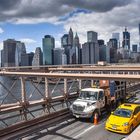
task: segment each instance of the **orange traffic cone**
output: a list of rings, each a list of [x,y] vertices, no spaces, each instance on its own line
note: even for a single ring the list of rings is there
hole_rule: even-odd
[[[94,125],[97,125],[98,123],[98,114],[96,112],[94,115]]]

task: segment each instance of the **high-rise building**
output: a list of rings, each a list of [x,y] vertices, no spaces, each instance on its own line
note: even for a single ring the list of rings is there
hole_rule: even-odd
[[[78,56],[78,52],[77,47],[72,47],[69,51],[69,62],[70,64],[74,64],[78,63],[78,59],[76,63],[76,52]]]
[[[73,36],[73,32],[71,27],[68,34],[64,34],[61,39],[61,45],[64,49],[64,53],[65,53],[67,57],[66,61],[67,59],[67,64],[79,64],[77,63],[81,64],[81,46],[79,40],[79,38],[77,32],[74,38]]]
[[[118,43],[117,48],[120,48],[120,33],[112,33],[112,38],[117,40],[117,45]]]
[[[110,63],[117,63],[118,59],[117,61],[117,39],[110,39],[108,43],[107,42],[107,47],[109,47],[110,51]]]
[[[77,35],[74,39],[73,36],[73,32],[71,27],[68,34],[64,34],[61,39],[61,45],[64,49],[64,53],[65,53],[67,57],[66,61],[67,59],[67,64],[74,64],[78,63],[78,47],[77,49],[79,41],[79,39]]]
[[[76,32],[76,34],[74,38],[74,47],[79,47],[80,46],[78,34]]]
[[[70,53],[72,47],[70,46],[72,45],[67,45],[64,49],[64,53],[66,54],[67,60],[67,64],[71,64],[70,59],[71,59],[70,56],[71,58]]]
[[[111,49],[109,46],[110,50],[110,63],[117,63],[118,61],[117,50],[116,49],[111,47]]]
[[[74,46],[73,45],[73,33],[72,28],[70,28],[68,36],[68,45]]]
[[[133,44],[132,47],[132,52],[136,52],[137,54],[138,50],[138,45],[137,44]]]
[[[92,31],[88,31],[87,34],[87,42],[93,42],[98,43],[98,36],[97,32]]]
[[[67,57],[65,53],[63,53],[62,56],[62,65],[66,65],[67,63]]]
[[[64,34],[61,38],[61,45],[64,49],[68,44],[68,34]]]
[[[32,52],[30,53],[22,54],[21,57],[21,66],[32,66],[33,56],[34,58],[34,53]]]
[[[126,27],[125,26],[125,31],[123,33],[123,38],[122,47],[126,49],[130,50],[130,33],[128,32]]]
[[[64,48],[54,48],[53,52],[54,51],[53,55],[54,53],[53,58],[54,56],[54,65],[62,65],[67,64],[66,59],[66,55],[64,53]]]
[[[82,64],[96,64],[99,60],[99,46],[97,38],[98,40],[98,34],[96,32],[92,31],[88,31],[87,34],[87,43],[84,43],[82,46]]]
[[[111,39],[110,39],[108,43],[110,47],[116,49],[117,51],[118,45],[117,39],[113,38]]]
[[[44,39],[43,37],[43,65],[52,65],[53,63],[53,50],[55,47],[55,40],[52,36],[48,35],[45,35]]]
[[[74,42],[75,54],[75,62],[76,64],[80,64],[81,60],[79,59],[81,59],[81,55],[80,50],[81,48],[78,35],[77,32],[74,38]]]
[[[88,42],[86,44],[85,42],[82,46],[82,64],[96,64],[99,60],[99,47],[98,43],[90,42],[92,43]]]
[[[40,47],[37,47],[35,51],[34,58],[33,56],[32,66],[39,66],[43,64],[43,55]]]
[[[139,47],[138,52],[140,52],[140,22],[139,25]]]
[[[99,40],[98,41],[99,46],[103,46],[104,44],[104,40],[101,39]]]
[[[1,53],[1,67],[4,67],[4,50],[2,48]]]
[[[121,59],[121,61],[124,60],[122,61],[126,60],[125,61],[129,60],[130,56],[131,56],[130,51],[131,50],[126,49],[122,47],[123,48],[119,48],[117,52],[118,52],[119,56],[119,59],[117,60]],[[120,56],[121,56],[122,57],[120,57]],[[115,59],[114,58],[114,60],[115,60]]]
[[[22,54],[26,54],[26,51],[25,44],[19,41],[17,41],[16,46],[15,59],[15,65],[17,66],[21,66],[21,56]],[[24,61],[24,60],[23,59],[23,61]]]
[[[4,46],[3,44],[4,47],[3,48],[2,55],[1,60],[2,58],[2,66],[4,67],[17,66],[21,66],[21,56],[22,54],[26,54],[26,51],[25,44],[19,41],[17,41],[13,39],[8,39],[3,42]]]
[[[109,63],[110,63],[110,48],[105,45],[101,45],[99,48],[99,61],[105,61]]]
[[[16,47],[17,41],[13,39],[8,39],[4,41],[3,44],[3,52],[4,50],[3,54],[2,58],[3,56],[2,60],[5,61],[3,63],[4,67],[10,67],[15,66],[15,57]]]

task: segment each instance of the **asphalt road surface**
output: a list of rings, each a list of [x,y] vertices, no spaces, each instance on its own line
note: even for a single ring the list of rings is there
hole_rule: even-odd
[[[18,132],[11,136],[10,137],[10,138],[7,136],[3,138],[0,138],[0,140],[119,140],[122,138],[128,136],[126,135],[115,133],[105,130],[105,122],[108,116],[105,112],[102,116],[102,118],[98,124],[99,125],[94,125],[90,120],[82,119],[77,119],[70,115],[70,116],[58,121],[54,121],[54,122],[49,124],[46,122],[42,123],[44,124],[39,124],[26,129],[27,130],[22,130],[22,132],[18,133]],[[137,94],[137,98],[139,102],[140,99],[140,94]]]
[[[18,140],[119,140],[128,135],[124,135],[115,133],[105,130],[104,126],[106,121],[107,117],[108,116],[104,115],[104,118],[100,121],[98,125],[95,125],[88,120],[82,119],[76,119],[72,117],[71,116],[62,120],[60,121],[62,122],[54,122],[53,124],[49,125],[45,124],[45,123],[42,125],[38,125],[35,129],[31,127],[28,132],[24,133],[24,130],[22,134],[15,136],[9,139]]]

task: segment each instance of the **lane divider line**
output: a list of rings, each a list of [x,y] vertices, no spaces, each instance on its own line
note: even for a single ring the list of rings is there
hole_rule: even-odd
[[[92,126],[86,129],[82,132],[74,137],[74,139],[75,139],[89,131],[96,126],[94,125],[92,125]]]

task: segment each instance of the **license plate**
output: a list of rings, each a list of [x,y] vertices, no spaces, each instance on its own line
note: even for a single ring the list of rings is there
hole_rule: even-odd
[[[112,129],[116,130],[118,128],[116,126],[112,126]]]

